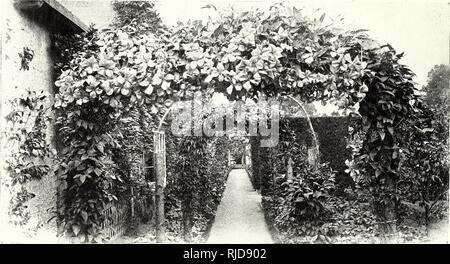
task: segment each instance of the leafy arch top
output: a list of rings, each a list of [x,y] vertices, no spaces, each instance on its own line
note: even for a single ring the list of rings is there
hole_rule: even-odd
[[[89,41],[98,46],[98,52],[84,51],[76,54],[69,67],[61,75],[56,83],[59,88],[59,93],[56,97],[56,107],[66,107],[72,104],[82,105],[89,102],[98,101],[114,108],[121,108],[133,103],[146,103],[152,105],[152,112],[156,113],[162,109],[171,105],[174,100],[190,99],[195,91],[220,92],[233,99],[245,97],[256,97],[261,92],[268,95],[290,94],[301,95],[305,101],[322,100],[343,95],[347,105],[351,105],[361,100],[368,91],[368,86],[375,75],[373,66],[379,64],[390,53],[389,60],[395,59],[395,51],[389,47],[381,48],[368,38],[363,31],[343,31],[324,24],[323,17],[313,20],[303,16],[298,9],[275,5],[265,12],[257,11],[239,13],[233,12],[221,14],[218,19],[209,19],[205,25],[199,20],[156,35],[150,34],[132,36],[118,29],[101,32]]]

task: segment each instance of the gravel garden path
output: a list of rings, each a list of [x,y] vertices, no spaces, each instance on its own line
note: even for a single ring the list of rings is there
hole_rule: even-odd
[[[230,172],[222,200],[218,207],[215,219],[207,243],[250,243],[254,244],[273,243],[270,233],[265,221],[263,212],[260,204],[261,196],[253,189],[248,175],[244,169],[235,169]]]

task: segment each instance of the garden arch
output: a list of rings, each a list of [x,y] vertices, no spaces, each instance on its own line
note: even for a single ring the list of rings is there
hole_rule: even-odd
[[[206,93],[220,92],[232,100],[243,98],[257,99],[261,94],[273,97],[290,95],[299,96],[305,102],[341,98],[343,108],[351,108],[358,103],[360,108],[352,111],[363,118],[360,129],[366,133],[364,144],[357,158],[357,163],[366,173],[365,184],[371,186],[378,217],[386,232],[392,232],[396,195],[394,189],[402,145],[396,133],[397,126],[402,122],[412,122],[415,110],[416,99],[412,72],[398,61],[404,54],[399,54],[389,45],[379,46],[367,36],[364,30],[343,31],[325,23],[325,15],[315,19],[306,18],[299,10],[275,4],[266,12],[258,11],[238,13],[234,11],[220,15],[220,19],[210,19],[205,25],[200,21],[194,21],[170,31],[165,31],[158,35],[131,36],[124,32],[115,29],[99,33],[94,33],[85,38],[85,48],[76,53],[56,82],[55,108],[59,116],[65,116],[57,121],[64,129],[59,132],[67,146],[62,153],[62,160],[58,173],[62,187],[74,197],[68,203],[63,217],[66,223],[66,231],[74,236],[95,234],[99,231],[98,220],[105,200],[114,199],[109,186],[120,186],[125,184],[105,174],[105,160],[114,145],[107,135],[121,115],[134,105],[147,107],[154,116],[158,116],[176,100],[190,100],[196,90]]]

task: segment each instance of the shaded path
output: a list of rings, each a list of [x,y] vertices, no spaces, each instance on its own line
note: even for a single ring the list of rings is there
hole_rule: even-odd
[[[273,243],[270,233],[265,221],[262,209],[260,205],[261,197],[252,187],[249,177],[244,169],[235,169],[230,172],[227,182],[227,185],[222,199],[217,211],[216,217],[210,232],[208,243]]]

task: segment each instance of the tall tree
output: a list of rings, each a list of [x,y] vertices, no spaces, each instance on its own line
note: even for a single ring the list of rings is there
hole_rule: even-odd
[[[165,28],[159,15],[154,9],[154,3],[149,1],[139,1],[115,0],[113,3],[113,8],[116,13],[116,17],[114,19],[112,24],[114,28],[121,29],[126,31],[131,35],[136,35],[148,32],[157,33],[161,32],[161,30]]]
[[[428,74],[428,81],[427,85],[423,87],[423,91],[425,92],[425,96],[424,100],[427,105],[433,109],[443,111],[446,113],[448,110],[449,84],[450,86],[450,69],[449,65],[440,64],[433,67]]]

